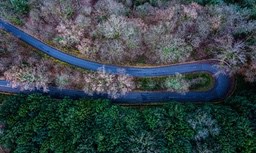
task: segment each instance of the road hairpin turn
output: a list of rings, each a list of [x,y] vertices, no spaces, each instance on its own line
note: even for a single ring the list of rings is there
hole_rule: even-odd
[[[198,92],[194,91],[189,92],[184,95],[179,93],[166,91],[138,91],[130,92],[123,96],[114,99],[115,102],[127,104],[136,104],[153,103],[175,100],[173,101],[188,102],[186,101],[195,102],[201,102],[218,101],[226,98],[230,94],[232,89],[234,85],[233,78],[226,74],[222,73],[215,75],[219,70],[214,66],[220,62],[216,60],[196,61],[194,62],[163,66],[153,67],[131,67],[119,66],[104,64],[99,63],[83,59],[70,55],[52,47],[44,43],[32,36],[24,32],[11,24],[4,21],[0,19],[0,28],[10,33],[14,36],[37,49],[42,52],[54,58],[59,60],[84,69],[96,71],[100,68],[104,66],[106,72],[113,74],[118,74],[120,69],[125,70],[125,73],[131,76],[138,77],[151,77],[164,76],[175,75],[175,73],[181,73],[179,74],[198,72],[207,72],[214,76],[215,82],[214,87],[207,91],[202,91]],[[50,87],[48,94],[56,96],[68,96],[72,98],[88,97],[90,96],[82,91],[77,90],[65,89],[60,90],[60,89],[54,87]],[[32,93],[29,91],[20,91],[19,88],[12,88],[8,86],[8,82],[4,80],[0,80],[0,92],[19,93]],[[107,98],[107,95],[98,95],[96,94],[92,97],[99,98]]]

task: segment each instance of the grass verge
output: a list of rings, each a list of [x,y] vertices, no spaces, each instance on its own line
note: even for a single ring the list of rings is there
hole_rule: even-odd
[[[189,90],[192,91],[205,91],[209,90],[214,87],[215,80],[210,73],[204,72],[196,72],[194,73],[190,73],[184,74],[184,77],[185,81],[189,82],[190,85]],[[167,89],[164,85],[166,79],[172,77],[174,78],[176,76],[165,76],[161,77],[149,77],[139,78],[135,78],[136,90],[158,91],[167,90]]]

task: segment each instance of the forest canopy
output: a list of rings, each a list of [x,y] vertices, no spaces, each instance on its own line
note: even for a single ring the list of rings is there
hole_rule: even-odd
[[[126,107],[112,104],[107,100],[97,100],[89,99],[73,100],[67,99],[59,100],[40,95],[19,96],[14,96],[4,99],[3,103],[0,107],[0,122],[6,126],[1,134],[0,141],[4,148],[8,148],[17,153],[28,152],[111,152],[132,152],[136,153],[161,152],[175,152],[179,153],[202,152],[246,152],[251,153],[256,151],[256,122],[255,118],[256,112],[256,97],[254,93],[246,92],[242,92],[230,98],[221,104],[199,104],[170,102],[162,106],[154,107]]]

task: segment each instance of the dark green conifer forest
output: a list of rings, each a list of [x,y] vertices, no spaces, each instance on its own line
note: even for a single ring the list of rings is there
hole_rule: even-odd
[[[256,101],[255,90],[249,90],[248,88],[256,87],[243,84],[239,84],[238,88],[234,95],[223,102],[219,103],[185,103],[169,102],[162,105],[152,106],[122,106],[114,104],[107,100],[93,99],[82,99],[78,100],[64,99],[56,99],[37,94],[27,96],[23,95],[10,96],[1,98],[0,115],[1,122],[5,127],[1,134],[0,141],[3,148],[7,148],[16,153],[39,152],[135,152],[155,152],[170,152],[174,153],[193,152],[214,152],[218,153],[227,152],[235,152],[252,153],[256,151]]]

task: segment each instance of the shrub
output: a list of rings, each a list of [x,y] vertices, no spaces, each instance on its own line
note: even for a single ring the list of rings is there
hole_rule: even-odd
[[[223,0],[189,0],[189,2],[195,2],[201,5],[207,5],[218,4],[222,4],[223,2]]]
[[[11,3],[15,10],[19,13],[20,13],[24,14],[29,12],[29,7],[28,0],[10,0]]]
[[[15,40],[14,42],[13,40],[14,38],[9,35],[8,34],[1,31],[0,32],[0,54],[3,55],[6,53],[14,52],[19,46],[18,45]]]
[[[162,39],[162,43],[157,44],[156,50],[157,48],[157,54],[159,58],[159,60],[163,63],[170,63],[183,62],[187,60],[190,55],[192,51],[192,47],[186,43],[184,39],[174,38],[166,36],[167,37],[162,36],[161,41]]]
[[[237,29],[243,29],[243,27],[247,27],[244,25],[250,25],[250,29],[248,29],[249,32],[251,28],[250,21],[248,24],[248,20],[250,16],[248,10],[245,9],[241,10],[236,6],[232,5],[228,6],[229,5],[223,5],[221,6],[209,6],[207,9],[209,15],[215,17],[220,18],[221,22],[216,34],[221,35],[227,34],[232,35],[240,31]]]
[[[144,24],[141,20],[137,19],[130,19],[120,16],[112,15],[104,21],[97,25],[96,30],[97,33],[105,38],[110,39],[122,39],[126,41],[132,41],[132,38],[137,37],[135,36],[140,37],[141,33],[143,32],[143,28]]]
[[[42,12],[40,10],[36,9],[31,9],[29,13],[29,16],[27,22],[26,21],[24,28],[25,26],[25,31],[34,36],[40,39],[46,41],[50,41],[48,40],[53,38],[52,37],[56,34],[55,25],[55,24],[50,23],[46,23],[46,21],[42,19]],[[53,20],[52,21],[53,23]]]
[[[196,132],[196,134],[194,137],[195,140],[197,141],[201,141],[207,139],[207,137],[211,136],[215,136],[219,134],[220,132],[220,128],[217,123],[217,122],[212,116],[209,112],[205,111],[203,111],[200,109],[199,109],[195,111],[195,113],[187,119],[187,121],[190,125]]]
[[[216,137],[220,134],[221,129],[216,119],[215,120],[211,114],[210,115],[210,110],[203,108],[204,109],[199,109],[195,110],[195,112],[190,114],[187,118],[187,121],[191,127],[195,132],[194,139],[196,143],[195,149],[199,152],[210,152],[214,151],[215,152],[219,152],[220,150],[221,144],[213,143],[208,143],[209,139]]]
[[[117,2],[120,2],[124,4],[124,6],[131,8],[132,7],[134,2],[132,1],[134,0],[117,0]]]
[[[189,5],[182,6],[183,10],[185,16],[190,18],[195,19],[198,17],[198,10],[202,8],[201,6],[196,3],[192,3]]]
[[[134,131],[132,135],[128,138],[128,141],[132,146],[136,146],[135,147],[131,147],[130,150],[132,152],[142,153],[144,152],[151,153],[155,153],[163,151],[163,149],[164,149],[168,150],[162,146],[159,145],[159,141],[163,140],[160,138],[156,136],[158,136],[157,134],[152,132],[153,133],[143,130],[139,131]]]
[[[216,56],[222,61],[225,61],[229,63],[231,67],[244,64],[245,64],[247,59],[246,58],[245,52],[243,51],[244,47],[244,44],[242,42],[238,42],[231,46],[226,46],[226,48],[222,50],[222,52]]]
[[[91,22],[91,18],[86,16],[82,14],[80,14],[75,18],[75,22],[74,20],[75,24],[76,24],[81,27],[86,28],[88,28],[90,26]]]
[[[35,18],[38,20],[39,20],[44,24],[50,25],[54,27],[58,25],[60,23],[69,20],[73,19],[76,14],[80,8],[79,5],[80,0],[79,1],[61,0],[44,0],[42,1],[32,1],[30,2],[32,6],[31,9],[31,11],[36,12],[39,14],[39,18]],[[81,13],[82,13],[86,14],[86,10],[85,12],[84,9],[90,7],[87,5],[85,5],[84,8],[81,8]],[[30,16],[30,18],[33,18],[33,16]]]
[[[146,44],[147,44],[149,48],[155,48],[161,40],[161,37],[166,35],[167,31],[166,24],[162,22],[156,25],[150,26],[147,30],[144,35],[144,40]]]
[[[254,60],[248,64],[242,69],[241,74],[245,76],[245,80],[249,82],[256,82],[256,60]]]
[[[126,18],[114,15],[111,15],[107,20],[97,25],[96,33],[98,34],[98,39],[99,37],[98,44],[101,46],[100,53],[103,58],[101,59],[106,60],[111,62],[115,61],[121,63],[125,57],[125,56],[129,58],[131,60],[135,60],[138,55],[142,54],[143,50],[142,48],[143,46],[143,41],[142,36],[144,23],[140,20],[130,20]],[[99,43],[104,42],[101,44]]]
[[[78,49],[81,54],[85,55],[90,58],[95,57],[96,53],[98,52],[98,48],[94,45],[91,39],[87,38],[83,38],[76,47]]]
[[[108,41],[103,41],[99,50],[99,54],[102,61],[113,63],[121,63],[125,58],[125,51],[126,53],[125,47],[122,41],[118,40],[106,40]]]
[[[237,4],[242,7],[246,7],[249,8],[255,6],[255,1],[253,0],[238,0],[240,1],[232,0],[224,0],[224,2],[232,4]]]
[[[133,1],[134,6],[137,6],[145,4],[149,4],[154,7],[162,7],[167,6],[167,5],[169,1],[170,0],[134,0],[134,3]]]
[[[190,84],[188,83],[190,82],[187,82],[182,74],[176,73],[174,77],[168,77],[165,81],[163,85],[168,91],[181,93],[182,94],[187,94],[185,93],[189,91]]]
[[[201,16],[196,19],[195,24],[194,26],[196,27],[194,31],[190,31],[190,36],[187,36],[187,38],[192,46],[195,48],[201,47],[201,43],[202,44],[206,41],[207,41],[208,38],[212,31],[211,27],[211,23],[209,23],[209,19],[205,16],[206,17],[202,16]],[[213,25],[217,27],[217,24]]]
[[[188,0],[190,2],[195,2],[201,5],[210,5],[223,4],[227,3],[225,4],[232,4],[237,5],[241,7],[245,7],[250,8],[254,6],[255,5],[255,1],[253,0],[238,0],[240,1],[236,0]],[[188,1],[186,0],[184,0],[186,1]]]
[[[70,82],[71,80],[69,75],[62,73],[56,75],[55,84],[56,84],[58,88],[63,89],[70,85]]]
[[[61,22],[63,22],[64,18],[63,16],[62,18],[60,7],[57,0],[45,0],[41,2],[40,2],[39,6],[41,7],[37,8],[39,9],[35,8],[32,10],[39,11],[40,13],[40,15],[42,19],[48,23],[52,24],[52,25],[54,24],[55,25]]]
[[[0,15],[1,19],[4,19],[10,21],[12,23],[13,23],[17,25],[21,25],[23,24],[23,20],[25,20],[21,17],[24,16],[20,13],[17,13],[17,12],[13,7],[10,1],[8,0],[4,0],[6,1],[0,1]]]
[[[56,38],[55,39],[58,43],[64,46],[66,46],[70,47],[75,45],[79,43],[82,37],[83,37],[84,31],[81,27],[75,24],[71,21],[68,21],[64,23],[60,23],[56,28],[56,29],[58,32],[58,34]]]
[[[251,49],[252,44],[249,43],[250,38],[253,34],[255,30],[256,26],[256,22],[249,20],[250,16],[248,10],[246,9],[241,10],[237,7],[232,5],[228,6],[223,4],[221,7],[217,7],[213,6],[209,7],[209,12],[216,20],[215,32],[213,38],[210,43],[208,47],[213,53],[215,57],[223,61],[222,67],[229,71],[230,74],[234,74],[241,70],[244,64],[250,61],[250,58],[254,56],[253,49]]]
[[[84,78],[85,84],[83,89],[85,93],[92,95],[93,93],[104,94],[108,94],[110,97],[115,99],[116,98],[125,94],[135,88],[134,83],[132,79],[133,78],[129,76],[124,74],[115,75],[106,73],[104,67],[103,68],[103,69],[98,71],[97,73],[89,73],[84,75]]]
[[[126,28],[127,22],[125,18],[120,16],[112,15],[106,20],[106,21],[101,23],[98,25],[97,26],[97,32],[98,32],[106,38],[111,39],[115,39],[120,37],[123,32],[124,29]]]
[[[127,11],[127,10],[122,3],[118,3],[117,1],[113,0],[99,0],[94,6],[94,7],[96,11],[97,12],[98,12],[100,16],[108,16],[114,14],[119,16],[120,15],[125,15]]]
[[[43,16],[46,18],[52,18],[59,19],[62,21],[69,20],[74,16],[76,11],[79,9],[78,4],[79,6],[78,1],[62,0],[46,0],[42,1],[39,1],[40,5],[39,5]],[[48,19],[47,21],[49,21]]]
[[[12,62],[12,59],[8,58],[2,58],[1,56],[0,61],[0,74],[2,74],[5,70],[9,68],[9,66]]]
[[[237,73],[239,69],[246,63],[248,59],[247,57],[247,53],[245,49],[245,44],[242,42],[234,42],[233,38],[231,37],[225,37],[215,41],[217,44],[217,48],[215,48],[216,50],[214,51],[215,57],[217,57],[221,62],[222,60],[221,67],[222,67],[226,69],[231,74]]]
[[[144,18],[149,15],[153,15],[155,10],[155,8],[151,5],[149,3],[145,3],[141,5],[139,5],[135,8],[136,12],[136,13],[139,17]]]
[[[127,47],[127,48],[132,50],[134,49],[138,52],[139,52],[143,49],[141,49],[143,45],[143,38],[142,36],[145,31],[145,29],[144,31],[146,25],[144,24],[142,20],[138,19],[131,19],[133,20],[128,20],[123,30],[122,31],[120,39],[122,39],[125,43]],[[140,48],[141,50],[139,50]]]
[[[141,79],[137,84],[136,82],[136,88],[142,89],[145,90],[153,90],[158,87],[158,82],[151,78],[143,78],[145,79]]]
[[[47,67],[43,64],[45,63],[37,63],[39,64],[32,65],[28,65],[12,66],[11,69],[8,70],[4,73],[5,79],[11,82],[10,86],[14,88],[16,87],[20,87],[21,90],[30,90],[39,89],[43,88],[43,91],[46,92],[48,91],[48,83],[50,83],[50,78],[47,72]]]
[[[193,47],[199,47],[200,43],[205,41],[209,33],[208,26],[207,22],[202,25],[200,15],[202,15],[198,13],[202,8],[194,3],[189,6],[183,6],[179,5],[171,6],[164,10],[157,10],[154,17],[150,20],[159,20],[154,24],[150,25],[144,35],[144,39],[145,43],[151,52],[157,57],[155,61],[159,63],[168,63],[181,62],[185,61],[189,58],[192,51],[193,51]]]

